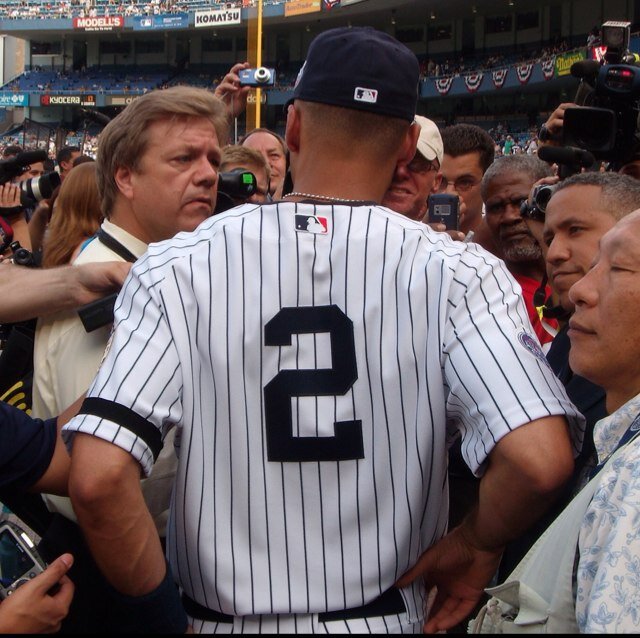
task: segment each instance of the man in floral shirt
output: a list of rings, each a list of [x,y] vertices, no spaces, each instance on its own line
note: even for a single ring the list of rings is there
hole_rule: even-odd
[[[594,440],[600,466],[619,448],[625,446],[613,462],[600,470],[598,476],[599,484],[583,518],[578,543],[579,559],[577,578],[576,618],[580,631],[586,633],[638,633],[640,629],[640,466],[640,438],[635,436],[640,428],[640,323],[637,316],[640,303],[640,210],[620,220],[601,240],[599,257],[590,271],[570,289],[570,297],[577,307],[570,323],[569,335],[571,340],[570,364],[573,370],[605,388],[608,416],[597,423],[594,430]]]

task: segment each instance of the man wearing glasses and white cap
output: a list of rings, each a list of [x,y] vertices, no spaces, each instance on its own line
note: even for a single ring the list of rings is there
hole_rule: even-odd
[[[415,155],[411,162],[398,169],[382,203],[385,206],[414,220],[419,221],[423,220],[426,214],[428,196],[439,189],[441,178],[440,169],[443,157],[443,142],[437,125],[431,120],[422,116],[416,116],[415,120],[421,127]]]

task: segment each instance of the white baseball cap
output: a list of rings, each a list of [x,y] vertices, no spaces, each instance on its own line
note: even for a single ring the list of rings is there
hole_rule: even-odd
[[[441,166],[443,158],[443,142],[437,125],[431,120],[423,116],[416,115],[415,120],[421,128],[417,145],[417,151],[428,160],[432,160],[437,159]]]

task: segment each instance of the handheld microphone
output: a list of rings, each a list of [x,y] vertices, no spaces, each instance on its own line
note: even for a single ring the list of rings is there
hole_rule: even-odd
[[[593,165],[595,158],[592,153],[583,149],[572,147],[563,147],[543,146],[538,149],[538,157],[545,162],[568,165],[575,165],[587,168]]]

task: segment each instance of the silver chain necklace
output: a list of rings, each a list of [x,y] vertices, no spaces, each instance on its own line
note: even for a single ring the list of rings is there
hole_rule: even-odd
[[[361,204],[365,203],[365,200],[350,199],[326,196],[322,195],[299,192],[291,192],[287,194],[282,196],[282,199],[285,199],[289,197],[300,197],[305,199],[320,200],[334,203],[357,204]]]

